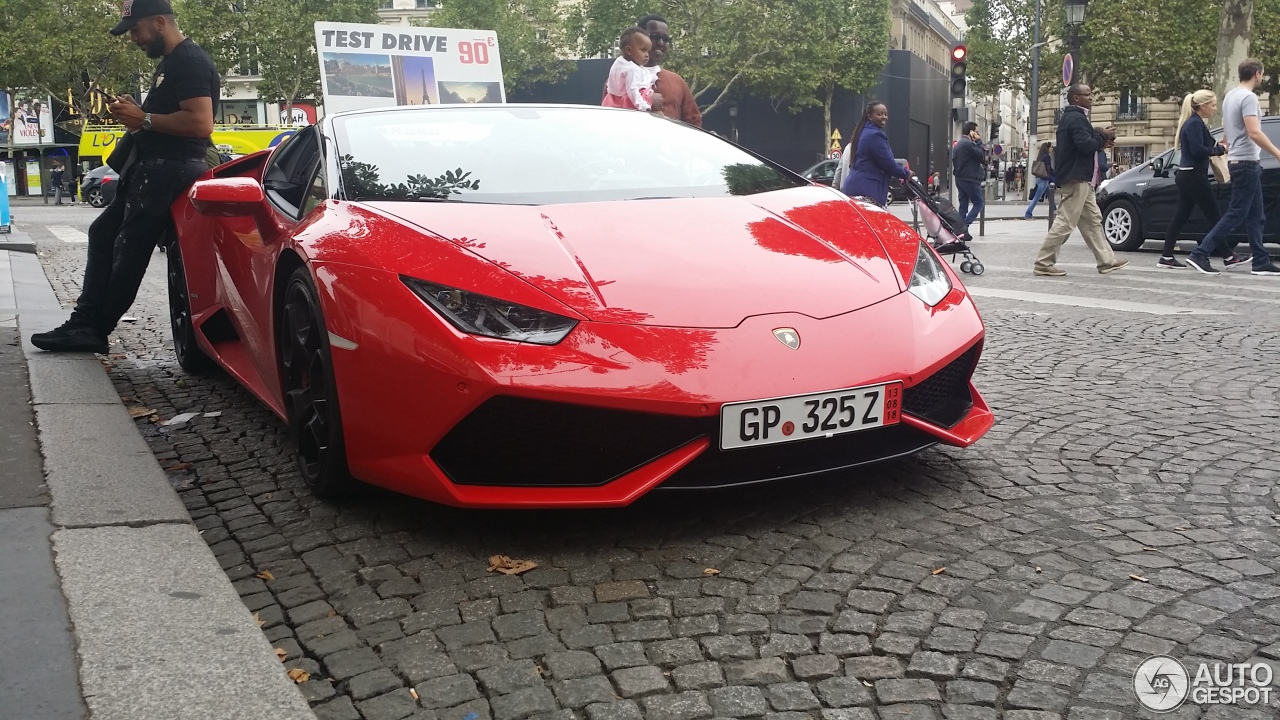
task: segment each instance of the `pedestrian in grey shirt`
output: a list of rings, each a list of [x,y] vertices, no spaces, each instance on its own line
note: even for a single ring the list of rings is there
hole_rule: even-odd
[[[1239,85],[1224,96],[1222,113],[1227,143],[1227,157],[1231,180],[1230,204],[1227,211],[1191,253],[1187,264],[1205,274],[1218,274],[1208,257],[1223,245],[1227,235],[1243,223],[1252,251],[1252,275],[1280,276],[1280,268],[1272,262],[1262,240],[1265,219],[1261,181],[1260,153],[1263,148],[1280,161],[1280,151],[1269,140],[1261,129],[1259,100],[1253,92],[1263,79],[1263,65],[1258,59],[1248,58],[1238,66]]]

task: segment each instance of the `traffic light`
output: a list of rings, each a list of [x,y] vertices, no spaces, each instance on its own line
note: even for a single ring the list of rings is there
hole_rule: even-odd
[[[967,48],[963,45],[956,45],[951,50],[951,74],[950,97],[964,99],[967,83]]]

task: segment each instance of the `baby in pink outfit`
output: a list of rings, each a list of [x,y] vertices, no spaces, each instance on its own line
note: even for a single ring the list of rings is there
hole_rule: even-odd
[[[637,26],[624,30],[620,39],[622,56],[616,59],[608,75],[602,106],[646,111],[662,109],[662,96],[654,91],[658,72],[658,67],[646,67],[652,44],[647,32]]]

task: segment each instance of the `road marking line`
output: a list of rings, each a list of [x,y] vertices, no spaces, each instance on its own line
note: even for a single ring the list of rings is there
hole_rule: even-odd
[[[1122,279],[1134,282],[1191,287],[1207,289],[1220,289],[1241,290],[1253,292],[1280,293],[1280,286],[1269,280],[1243,272],[1223,272],[1216,276],[1199,279],[1174,279],[1175,271],[1161,270],[1157,268],[1134,268],[1132,264],[1105,279],[1097,278],[1105,285],[1094,285],[1098,287],[1115,287],[1110,282]],[[986,265],[985,270],[1025,275],[1030,279],[1041,280],[1025,268]],[[1096,272],[1096,265],[1081,263],[1058,263],[1059,268],[1081,268]],[[1149,277],[1133,277],[1130,270],[1153,274],[1162,274],[1161,278]],[[1088,276],[1067,275],[1067,280],[1055,279],[1056,282],[1072,282],[1081,280]],[[1217,296],[1210,294],[1192,293],[1207,297],[1222,297],[1226,299],[1250,299],[1245,297],[1235,296]],[[1187,278],[1202,278],[1195,270],[1187,270]],[[1166,292],[1176,294],[1176,292],[1149,288],[1141,288],[1158,292]],[[1228,283],[1244,283],[1226,286],[1218,284],[1225,280]]]
[[[88,237],[86,233],[77,229],[67,226],[46,226],[47,230],[65,243],[88,243]]]
[[[1158,315],[1227,315],[1234,314],[1229,312],[1155,304],[1045,293],[1019,291],[985,287],[974,287],[970,286],[966,288],[971,296],[988,297],[1037,303],[1144,313]]]

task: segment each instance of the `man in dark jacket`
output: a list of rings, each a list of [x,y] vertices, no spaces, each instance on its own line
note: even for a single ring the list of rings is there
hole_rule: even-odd
[[[953,150],[953,172],[959,199],[958,209],[967,225],[971,224],[979,215],[984,205],[982,185],[985,175],[984,167],[986,152],[977,129],[977,123],[970,121],[962,125],[962,133]]]
[[[1125,266],[1129,261],[1117,261],[1102,232],[1102,217],[1095,198],[1095,189],[1102,178],[1098,160],[1099,151],[1114,144],[1115,128],[1095,129],[1087,118],[1092,104],[1092,91],[1087,85],[1077,84],[1068,89],[1068,105],[1063,111],[1058,125],[1054,158],[1056,184],[1059,188],[1057,214],[1040,250],[1033,269],[1035,276],[1061,276],[1067,273],[1055,265],[1059,248],[1078,226],[1088,246],[1095,256],[1098,272],[1105,274]]]

